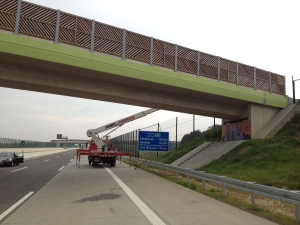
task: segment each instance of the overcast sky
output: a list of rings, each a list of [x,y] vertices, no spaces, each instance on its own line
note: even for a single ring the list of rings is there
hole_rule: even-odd
[[[194,0],[176,1],[153,0],[149,1],[135,0],[71,0],[27,0],[33,3],[60,10],[139,33],[183,46],[243,63],[286,76],[287,95],[292,96],[292,74],[295,79],[300,79],[299,55],[300,51],[300,38],[299,25],[300,17],[298,0],[281,1],[277,0],[227,1],[222,0],[198,1]],[[0,87],[0,137],[42,141],[48,141],[55,138],[58,132],[73,138],[87,139],[85,130],[98,127],[146,109],[145,108],[118,104],[63,96],[3,88]],[[113,133],[112,137],[143,127],[170,119],[184,114],[174,112],[160,111],[144,118],[128,124]],[[296,97],[300,99],[300,80],[296,83]],[[197,128],[205,129],[212,120],[208,119]],[[183,115],[187,118],[192,118],[192,116]]]

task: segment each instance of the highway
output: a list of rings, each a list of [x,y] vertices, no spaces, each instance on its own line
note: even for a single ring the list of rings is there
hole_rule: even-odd
[[[60,172],[59,170],[60,168],[69,164],[71,159],[74,159],[75,154],[75,150],[70,150],[54,154],[27,159],[25,154],[25,161],[17,166],[11,167],[0,167],[0,203],[0,215],[4,212],[19,200],[31,191],[35,193],[51,180]]]
[[[29,160],[22,165],[11,168],[1,168],[1,190],[6,192],[1,192],[1,213],[27,195],[27,200],[21,205],[16,207],[15,211],[2,220],[2,224],[37,224],[41,225],[56,224],[70,224],[74,225],[85,224],[156,224],[160,225],[169,224],[218,224],[233,225],[244,224],[255,225],[259,224],[270,225],[274,223],[218,201],[139,169],[135,170],[126,164],[117,163],[116,167],[104,167],[100,165],[96,168],[89,166],[86,157],[82,157],[80,170],[75,164],[75,160],[71,161],[76,153],[72,151],[68,154],[55,154],[51,156]],[[12,173],[12,171],[23,167],[28,167],[21,170]]]

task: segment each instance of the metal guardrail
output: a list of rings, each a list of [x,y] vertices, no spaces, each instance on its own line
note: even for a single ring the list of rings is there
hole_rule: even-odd
[[[180,174],[186,175],[189,183],[190,176],[191,177],[203,180],[202,181],[202,188],[205,189],[205,182],[207,181],[215,183],[222,186],[222,194],[225,198],[226,194],[226,186],[234,189],[243,191],[247,192],[251,194],[251,205],[254,206],[255,204],[255,195],[257,195],[277,200],[291,204],[295,206],[295,218],[297,223],[300,223],[300,191],[290,191],[258,184],[254,182],[247,182],[239,180],[228,178],[224,176],[220,176],[207,173],[204,171],[197,171],[192,169],[186,168],[182,168],[161,163],[157,162],[149,161],[144,162],[145,160],[137,158],[132,158],[132,161],[143,162],[148,165],[162,169],[175,172],[177,177],[179,173]]]
[[[16,35],[23,34],[53,41],[57,44],[60,42],[88,49],[92,52],[97,51],[112,55],[118,56],[123,59],[127,58],[147,63],[151,66],[155,65],[171,69],[175,72],[182,72],[194,75],[198,77],[202,76],[219,81],[223,81],[272,93],[276,93],[284,96],[286,91],[285,84],[285,77],[275,73],[237,62],[174,44],[119,28],[71,14],[34,4],[20,0],[5,0],[0,3],[0,29],[11,31]]]

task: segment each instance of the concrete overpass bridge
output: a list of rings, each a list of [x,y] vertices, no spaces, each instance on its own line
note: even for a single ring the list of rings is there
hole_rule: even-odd
[[[60,144],[61,148],[63,145],[72,144],[78,144],[78,145],[80,149],[82,145],[83,146],[85,147],[88,143],[89,145],[90,140],[76,139],[69,139],[65,140],[61,139],[57,139],[55,140],[51,140],[51,142],[56,144]]]
[[[288,100],[285,94],[285,77],[262,69],[170,43],[74,15],[19,0],[7,0],[1,2],[0,9],[0,85],[4,87],[99,100],[166,110],[220,118],[224,120],[237,120],[244,118],[251,120],[252,135],[256,134],[266,122],[280,110],[288,105]]]

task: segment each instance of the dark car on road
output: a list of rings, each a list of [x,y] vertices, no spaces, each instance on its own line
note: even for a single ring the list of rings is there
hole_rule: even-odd
[[[19,165],[19,163],[23,163],[24,162],[24,158],[22,153],[12,152],[1,152],[0,155],[0,161],[2,166],[11,166],[11,167],[15,165]]]

